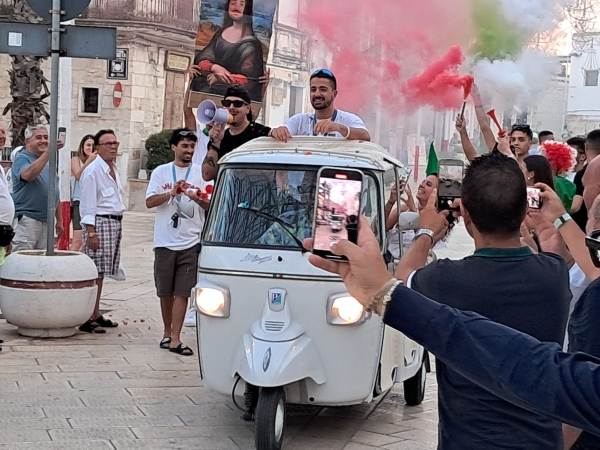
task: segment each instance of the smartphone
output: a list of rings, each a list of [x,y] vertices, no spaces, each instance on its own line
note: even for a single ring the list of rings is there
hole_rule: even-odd
[[[439,179],[438,188],[438,200],[437,205],[439,210],[452,210],[451,205],[455,199],[460,198],[461,196],[462,183],[464,175],[464,164],[461,160],[447,159],[443,159],[439,161],[439,171],[438,175]]]
[[[527,199],[529,208],[534,209],[540,209],[541,205],[541,200],[540,196],[541,190],[536,188],[531,187],[527,187]]]
[[[317,176],[318,188],[318,194],[315,206],[313,233],[313,245],[312,252],[317,255],[328,259],[339,260],[347,260],[342,256],[334,255],[331,251],[331,244],[342,239],[346,239],[354,243],[357,242],[364,174],[357,170],[325,167],[320,169]],[[317,221],[318,216],[323,220]]]
[[[58,130],[58,140],[62,141],[63,143],[66,142],[66,131],[67,131],[65,127],[59,127]]]
[[[398,187],[399,193],[402,194],[409,180],[412,171],[413,170],[405,166],[399,169],[398,170],[398,176],[399,180]]]

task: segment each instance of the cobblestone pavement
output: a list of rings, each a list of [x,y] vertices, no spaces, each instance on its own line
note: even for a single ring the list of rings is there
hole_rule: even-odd
[[[106,282],[102,306],[121,326],[105,335],[80,334],[68,339],[34,340],[17,336],[15,327],[0,319],[0,338],[6,341],[0,360],[0,449],[21,450],[44,449],[76,450],[183,449],[254,449],[253,428],[242,421],[230,398],[206,391],[202,386],[196,357],[181,357],[157,348],[162,332],[159,304],[154,292],[152,240],[153,214],[128,213],[124,221],[123,265],[128,279],[124,282]],[[437,417],[435,376],[429,374],[425,401],[419,407],[405,407],[401,386],[397,387],[378,405],[343,408],[307,409],[290,407],[285,449],[366,450],[380,448],[392,450],[416,450],[435,449],[437,440],[436,427]],[[185,328],[182,341],[195,348],[195,329]],[[456,229],[453,238],[463,250],[464,230]]]

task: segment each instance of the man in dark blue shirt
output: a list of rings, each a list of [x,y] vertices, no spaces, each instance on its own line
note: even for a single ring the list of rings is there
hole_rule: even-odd
[[[460,311],[429,299],[403,286],[389,274],[381,253],[381,248],[366,219],[361,219],[357,246],[343,239],[331,248],[333,253],[346,256],[349,263],[340,263],[310,255],[309,261],[317,267],[341,276],[349,293],[367,308],[382,316],[384,323],[424,346],[449,368],[501,399],[548,418],[566,423],[600,436],[600,359],[582,353],[570,354],[562,353],[560,344],[542,343],[528,335],[491,321],[475,313]],[[421,214],[422,225],[439,232],[444,231],[437,221],[435,207]],[[303,242],[306,249],[312,248],[312,238]]]
[[[597,279],[588,286],[581,296],[574,309],[569,322],[569,352],[582,352],[600,358],[600,279]],[[565,439],[567,445],[576,440],[573,450],[596,450],[600,449],[600,433],[595,435],[588,432],[583,432],[577,440],[580,430],[570,428],[565,429],[565,438],[569,437],[571,442]]]
[[[571,296],[567,266],[562,258],[553,254],[533,254],[529,248],[520,246],[520,228],[527,210],[526,185],[521,169],[515,161],[499,153],[492,153],[476,158],[467,170],[462,187],[462,212],[467,230],[474,240],[477,249],[473,255],[462,260],[438,260],[423,268],[433,241],[429,234],[421,234],[401,261],[396,272],[399,279],[407,281],[407,286],[432,299],[458,309],[472,311],[544,341],[563,343]],[[504,401],[445,365],[442,361],[436,361],[439,405],[439,450],[487,449],[557,450],[562,448],[562,435],[561,424]]]

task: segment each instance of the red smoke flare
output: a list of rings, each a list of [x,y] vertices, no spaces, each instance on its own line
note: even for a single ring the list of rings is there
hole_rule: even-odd
[[[468,100],[467,99],[471,93],[474,83],[474,77],[470,76],[466,82],[465,86],[464,87],[464,100]]]
[[[470,90],[473,84],[473,78],[471,75],[461,76],[458,72],[458,67],[464,60],[464,56],[460,48],[456,46],[450,49],[447,54],[440,59],[434,62],[422,73],[411,78],[407,81],[404,93],[408,104],[416,106],[424,104],[428,104],[440,109],[444,109],[455,108],[459,106],[462,99],[460,89],[464,92],[468,89]]]
[[[300,27],[314,31],[312,43],[328,48],[329,56],[319,50],[315,52],[317,68],[327,68],[333,70],[338,82],[337,107],[359,113],[369,113],[382,108],[388,115],[396,117],[408,109],[428,103],[438,107],[459,107],[463,96],[461,90],[468,87],[468,80],[459,78],[456,71],[449,71],[453,76],[439,79],[430,86],[418,84],[419,79],[413,79],[410,89],[405,84],[418,73],[424,74],[432,64],[452,46],[468,47],[472,41],[470,0],[359,0],[305,0],[305,5],[300,16]]]

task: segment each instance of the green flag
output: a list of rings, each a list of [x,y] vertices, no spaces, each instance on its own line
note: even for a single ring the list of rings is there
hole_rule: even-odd
[[[435,151],[434,145],[432,141],[430,148],[427,167],[426,170],[426,176],[439,173],[439,163],[437,155]]]

